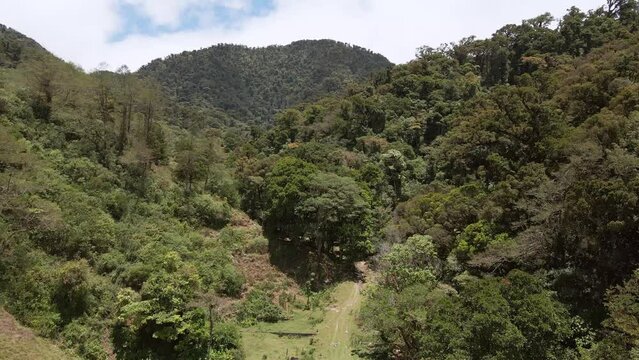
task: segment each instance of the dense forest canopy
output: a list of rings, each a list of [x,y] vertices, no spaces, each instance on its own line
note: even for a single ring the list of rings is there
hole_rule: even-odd
[[[304,101],[316,99],[323,95],[341,91],[348,83],[366,80],[370,74],[392,66],[386,58],[363,48],[330,40],[302,40],[283,46],[269,46],[262,49],[230,44],[221,44],[205,49],[181,53],[153,61],[139,70],[140,75],[151,77],[162,84],[172,99],[183,104],[188,104],[206,109],[220,109],[242,123],[269,123],[276,112]]]
[[[252,324],[286,320],[288,306],[310,307],[314,294],[355,273],[354,262],[366,259],[375,273],[367,287],[352,345],[358,357],[368,359],[633,359],[639,357],[639,4],[635,0],[612,0],[588,13],[573,7],[557,20],[547,14],[499,29],[488,39],[467,38],[436,48],[422,47],[413,62],[389,67],[385,59],[361,49],[327,41],[303,41],[288,46],[259,49],[224,45],[154,61],[138,73],[101,71],[88,74],[52,56],[33,41],[6,27],[0,28],[0,305],[25,325],[84,359],[243,359],[251,349],[242,348],[241,329]],[[244,259],[267,254],[274,265],[298,283],[255,282],[244,270]],[[301,304],[290,291],[297,285],[308,299]],[[203,80],[201,84],[180,80],[182,75]],[[274,113],[272,127],[260,122]],[[331,94],[333,81],[345,90]],[[209,117],[227,117],[226,125]]]

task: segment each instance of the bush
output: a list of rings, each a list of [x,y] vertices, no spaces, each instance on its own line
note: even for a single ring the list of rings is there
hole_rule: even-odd
[[[269,247],[268,249],[269,244],[268,240],[263,236],[257,236],[249,239],[244,249],[246,253],[263,254],[268,253]]]
[[[273,303],[270,296],[267,293],[260,290],[252,290],[247,296],[246,300],[240,304],[238,311],[238,319],[243,322],[251,324],[258,321],[269,322],[277,322],[284,319],[281,308]]]
[[[69,321],[74,318],[87,314],[95,307],[96,300],[92,290],[91,275],[91,268],[85,259],[75,261],[69,261],[61,266],[53,298],[58,310],[65,321]]]
[[[494,243],[500,243],[508,241],[508,234],[503,233],[497,234],[494,225],[483,220],[469,225],[465,228],[461,234],[457,236],[458,244],[456,251],[457,259],[464,261],[468,259],[474,254],[485,250],[488,245]]]
[[[126,259],[125,255],[120,252],[116,250],[111,252],[100,255],[97,259],[95,266],[96,272],[103,275],[105,274],[109,274],[114,272],[126,263]]]
[[[100,165],[86,158],[82,157],[80,158],[64,159],[59,166],[61,173],[74,183],[82,186],[88,190],[93,190],[108,191],[114,189],[120,185],[116,176]]]
[[[5,98],[1,97],[0,98],[0,115],[3,114],[7,113],[9,107],[8,102]]]
[[[245,241],[247,235],[244,229],[228,226],[221,230],[218,236],[218,239],[224,247],[233,251],[237,251],[242,248]]]
[[[193,204],[197,218],[201,224],[207,226],[218,229],[223,227],[231,220],[231,208],[226,201],[217,200],[208,195],[200,195],[195,197]]]
[[[181,206],[177,209],[177,215],[186,220],[197,225],[209,227],[215,229],[220,229],[230,222],[232,213],[232,209],[226,201],[217,199],[207,194],[198,194],[186,200],[186,203]]]
[[[208,360],[235,360],[236,358],[233,353],[232,351],[226,350],[213,350],[211,351],[210,351],[207,357]]]
[[[123,270],[119,277],[119,282],[123,284],[124,286],[139,290],[141,289],[143,284],[151,275],[154,271],[154,268],[150,264],[146,264],[138,262],[132,264]]]
[[[223,246],[233,252],[256,253],[262,254],[268,252],[268,240],[262,236],[259,227],[256,232],[256,228],[239,227],[227,226],[219,232],[218,239]]]
[[[221,285],[220,292],[226,295],[236,297],[240,295],[245,281],[244,277],[241,273],[237,271],[233,265],[229,264],[225,265],[221,272]]]
[[[102,346],[100,336],[100,331],[84,324],[79,320],[74,320],[63,329],[62,336],[65,341],[66,346],[70,348],[75,348],[78,353],[85,359],[90,360],[105,360],[109,358]]]
[[[21,267],[16,269],[22,275],[18,277],[10,271],[4,274],[0,292],[1,299],[7,311],[13,315],[23,324],[35,330],[38,334],[46,336],[55,336],[61,322],[60,314],[51,300],[57,284],[57,274],[51,270],[52,266],[48,264],[39,266],[32,263],[30,268]],[[28,255],[32,257],[37,256],[35,252]],[[3,280],[5,275],[7,280]],[[1,260],[9,260],[5,258]]]
[[[225,199],[228,203],[235,207],[239,205],[240,197],[238,190],[238,185],[232,174],[229,173],[228,170],[214,168],[209,176],[209,180],[206,185],[205,190],[217,195],[221,198]]]
[[[121,220],[127,210],[129,203],[130,196],[122,189],[118,189],[102,195],[101,199],[103,207],[113,218],[117,220]]]
[[[226,351],[234,349],[241,349],[241,334],[239,328],[235,324],[226,322],[228,323],[218,323],[213,326],[213,335],[211,340],[213,348],[217,350],[222,350]]]

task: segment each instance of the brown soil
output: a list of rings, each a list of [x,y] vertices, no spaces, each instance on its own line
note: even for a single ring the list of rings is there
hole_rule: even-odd
[[[294,280],[282,272],[276,267],[270,263],[269,254],[237,254],[234,259],[234,263],[246,278],[246,282],[247,290],[261,283],[266,282],[273,284],[276,289],[276,293],[285,290],[290,294],[301,295],[301,290]]]

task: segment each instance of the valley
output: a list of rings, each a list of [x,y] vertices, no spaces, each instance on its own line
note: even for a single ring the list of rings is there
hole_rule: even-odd
[[[639,355],[639,67],[639,1],[610,0],[591,10],[572,7],[560,14],[546,13],[497,28],[488,38],[464,37],[436,48],[421,46],[411,61],[397,65],[371,50],[335,40],[301,40],[267,47],[221,44],[155,59],[135,72],[125,66],[87,71],[59,57],[19,31],[0,24],[0,359],[174,360],[410,360],[414,359],[557,360],[627,360]]]

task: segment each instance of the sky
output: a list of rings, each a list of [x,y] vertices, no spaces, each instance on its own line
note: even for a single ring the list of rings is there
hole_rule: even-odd
[[[604,4],[604,0],[329,0],[0,0],[0,23],[13,28],[34,39],[54,54],[89,71],[99,68],[113,69],[126,64],[132,71],[154,59],[189,50],[204,48],[220,43],[232,43],[252,46],[283,45],[300,39],[332,39],[364,47],[384,55],[395,63],[404,63],[414,58],[416,48],[425,45],[434,47],[472,35],[482,38],[488,37],[501,26],[534,17],[547,11],[559,18],[573,5],[583,10],[594,9]]]

